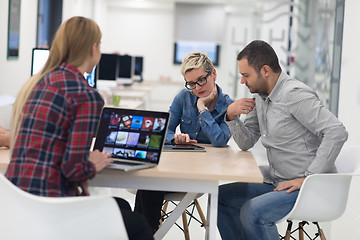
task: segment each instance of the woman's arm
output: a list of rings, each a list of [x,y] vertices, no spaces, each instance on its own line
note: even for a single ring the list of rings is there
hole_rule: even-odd
[[[167,131],[165,142],[171,143],[170,142],[174,139],[174,135],[177,127],[180,123],[181,118],[183,113],[182,112],[183,90],[181,92],[177,94],[173,100],[172,104],[171,104],[169,112],[170,112],[170,118]]]

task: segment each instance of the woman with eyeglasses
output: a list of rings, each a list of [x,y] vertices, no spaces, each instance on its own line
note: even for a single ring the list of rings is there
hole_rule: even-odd
[[[184,78],[186,88],[176,95],[170,108],[171,116],[167,133],[166,141],[174,144],[201,143],[210,143],[215,147],[221,147],[226,145],[231,136],[230,131],[224,121],[224,116],[226,112],[227,106],[234,101],[227,95],[222,93],[221,89],[216,83],[217,73],[210,59],[205,54],[198,52],[194,52],[189,54],[184,58],[182,63],[181,72]],[[180,124],[181,133],[175,133],[175,129]]]
[[[185,81],[185,88],[176,95],[170,107],[170,120],[166,138],[166,142],[171,142],[174,144],[211,143],[214,147],[221,147],[226,146],[231,136],[230,131],[224,120],[224,118],[227,108],[233,101],[228,95],[222,93],[221,88],[215,83],[217,75],[214,67],[211,61],[205,54],[198,52],[194,52],[187,55],[183,60],[181,68],[181,72]],[[161,209],[164,198],[166,192],[154,191],[138,190],[135,203],[135,211],[142,213],[148,221],[154,233],[158,228],[161,215]],[[178,125],[180,125],[181,133],[174,133]]]

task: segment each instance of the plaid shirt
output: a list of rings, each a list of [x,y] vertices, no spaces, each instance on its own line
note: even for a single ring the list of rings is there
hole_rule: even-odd
[[[73,196],[77,194],[77,184],[94,177],[96,172],[94,166],[88,159],[91,140],[95,133],[104,102],[99,93],[88,85],[81,73],[75,67],[63,63],[58,67],[48,74],[36,85],[24,107],[24,113],[22,122],[11,157],[11,161],[7,170],[6,175],[9,180],[22,189],[35,195],[55,197],[68,196]]]

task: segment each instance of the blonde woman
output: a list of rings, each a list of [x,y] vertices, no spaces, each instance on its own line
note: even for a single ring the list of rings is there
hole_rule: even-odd
[[[198,52],[192,52],[185,57],[182,62],[181,71],[185,81],[185,88],[176,95],[170,107],[170,120],[166,137],[166,141],[175,144],[204,143],[212,144],[215,147],[225,147],[231,136],[230,131],[224,120],[227,108],[233,101],[227,94],[222,93],[221,89],[216,83],[217,74],[212,62],[205,54]],[[136,195],[135,210],[145,216],[154,233],[158,229],[159,221],[161,214],[161,209],[165,192],[159,191],[138,190]],[[178,125],[180,125],[181,133],[174,133]]]
[[[196,143],[209,143],[216,147],[226,146],[231,136],[230,131],[224,121],[224,116],[226,112],[227,106],[234,101],[226,94],[222,93],[222,89],[216,84],[217,73],[211,60],[205,54],[198,52],[194,52],[187,55],[183,60],[181,68],[181,72],[185,81],[185,88],[176,95],[171,105],[170,110],[171,116],[165,141],[177,144]],[[181,133],[175,133],[175,130],[179,124]]]
[[[88,195],[87,180],[92,178],[111,161],[106,154],[98,151],[89,152],[91,140],[95,133],[101,110],[104,104],[103,99],[97,91],[89,86],[83,76],[84,72],[91,72],[100,59],[101,32],[97,24],[90,19],[82,17],[73,17],[64,22],[58,30],[53,41],[48,60],[40,73],[30,78],[21,89],[17,97],[13,110],[11,132],[11,160],[6,173],[7,178],[20,188],[35,195],[51,197],[60,197],[82,195]],[[120,206],[128,233],[130,239],[152,239],[151,233],[144,218],[142,225],[142,216],[131,212],[131,208],[125,200],[116,199]],[[141,228],[148,237],[138,236]]]

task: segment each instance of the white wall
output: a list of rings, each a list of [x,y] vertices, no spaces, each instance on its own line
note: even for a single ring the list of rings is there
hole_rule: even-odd
[[[360,118],[360,83],[358,71],[359,64],[360,48],[359,46],[360,34],[356,27],[360,20],[358,13],[360,6],[360,1],[356,0],[345,0],[345,13],[343,37],[342,58],[340,88],[339,111],[338,115],[340,119],[345,125],[349,132],[349,139],[346,144],[360,144],[360,139],[359,135],[360,131],[360,126],[359,122]]]
[[[37,4],[37,0],[21,1],[20,35],[20,47],[19,58],[15,60],[7,60],[7,45],[8,1],[0,1],[0,7],[1,11],[0,18],[0,41],[1,45],[0,50],[0,71],[2,76],[1,82],[0,95],[5,94],[15,95],[20,87],[30,76],[31,59],[32,49],[35,45],[36,39],[36,24]]]
[[[360,126],[359,122],[360,118],[360,83],[358,71],[360,51],[359,43],[360,39],[360,33],[357,28],[357,24],[360,22],[360,18],[358,12],[360,8],[360,1],[356,0],[345,0],[345,13],[343,37],[342,57],[342,61],[340,87],[339,108],[338,117],[343,122],[349,133],[349,138],[345,145],[360,145],[360,139],[359,135],[360,131]],[[331,239],[360,239],[360,190],[360,181],[359,177],[353,178],[349,200],[346,211],[342,217],[336,221],[332,223]]]
[[[4,1],[4,0],[0,2],[0,70],[1,76],[0,85],[1,83],[0,91],[0,95],[8,95],[15,96],[22,85],[30,76],[32,48],[35,47],[36,37],[36,24],[37,4],[37,0],[27,0],[21,2],[20,32],[20,36],[19,59],[7,60],[8,12],[8,5],[9,1]],[[11,109],[10,106],[0,107],[0,125],[1,125],[9,129]]]

